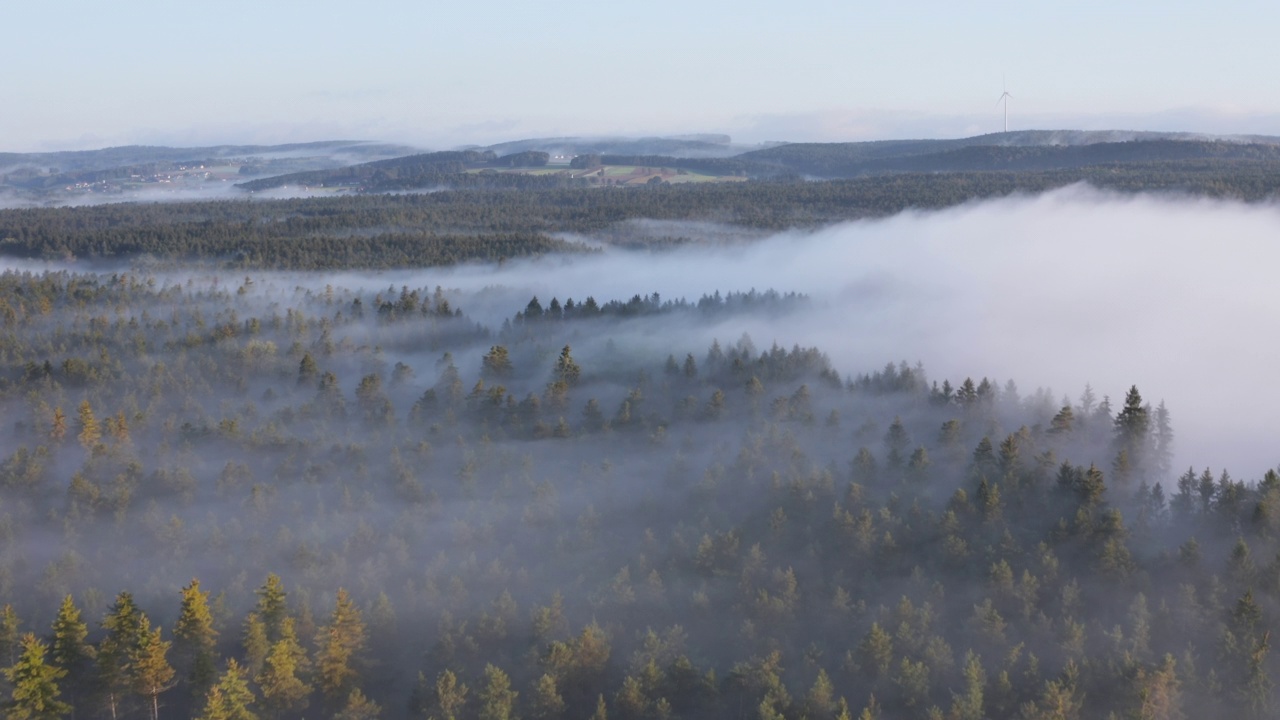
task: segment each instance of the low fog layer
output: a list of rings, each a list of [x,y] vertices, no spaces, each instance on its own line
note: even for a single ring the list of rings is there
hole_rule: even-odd
[[[820,311],[780,322],[754,321],[748,330],[757,343],[816,345],[829,353],[840,372],[862,372],[892,360],[921,361],[938,380],[994,374],[993,380],[1016,380],[1024,393],[1043,387],[1076,400],[1087,382],[1116,401],[1134,383],[1155,403],[1164,398],[1179,425],[1176,466],[1225,467],[1251,478],[1280,462],[1270,430],[1280,419],[1280,412],[1260,382],[1270,375],[1277,350],[1268,330],[1280,314],[1280,299],[1273,291],[1273,270],[1280,262],[1280,209],[1178,197],[1109,195],[1079,185],[1040,196],[978,203],[934,213],[906,213],[889,219],[845,224],[812,234],[784,233],[760,242],[644,255],[618,251],[582,258],[552,258],[458,271],[412,274],[411,286],[441,284],[466,290],[501,285],[512,296],[613,298],[643,288],[669,298],[766,288],[809,294]],[[465,307],[480,321],[498,321],[511,304],[505,297],[489,318],[473,299]],[[694,237],[711,230],[690,224],[684,231]],[[385,286],[385,274],[368,282]]]
[[[0,657],[20,632],[83,612],[100,662],[77,662],[63,684],[78,717],[140,716],[142,707],[190,718],[240,684],[269,717],[374,717],[364,698],[383,706],[382,717],[509,717],[556,720],[578,717],[747,717],[834,720],[847,705],[880,717],[1044,717],[1065,703],[1077,717],[1152,716],[1152,698],[1189,717],[1272,717],[1270,619],[1280,615],[1280,480],[1262,432],[1269,411],[1238,378],[1266,376],[1240,325],[1267,319],[1263,277],[1276,211],[1151,199],[1117,199],[1080,190],[760,239],[697,223],[650,228],[691,240],[676,253],[619,251],[435,271],[302,274],[95,266],[12,263],[0,277],[0,324],[7,338],[0,387]],[[173,641],[174,686],[141,658],[154,620]],[[133,647],[126,678],[112,664],[118,647]],[[130,619],[134,598],[149,619]]]

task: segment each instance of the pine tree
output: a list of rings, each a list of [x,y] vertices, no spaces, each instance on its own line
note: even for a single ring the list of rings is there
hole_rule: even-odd
[[[348,694],[344,707],[340,712],[333,716],[334,720],[375,720],[381,715],[381,707],[376,703],[366,697],[357,687]]]
[[[1123,408],[1117,415],[1114,422],[1117,455],[1122,452],[1127,455],[1128,463],[1138,475],[1145,468],[1150,428],[1150,417],[1136,386],[1131,386],[1126,396]]]
[[[111,717],[115,720],[118,716],[121,703],[131,688],[130,663],[142,645],[145,619],[129,592],[121,592],[101,624],[107,633],[99,644],[97,654],[97,681],[99,690],[105,697]]]
[[[538,680],[534,688],[532,702],[532,714],[533,720],[558,720],[563,716],[566,706],[557,688],[555,678],[549,674],[543,674]]]
[[[1274,717],[1272,710],[1274,702],[1273,692],[1274,680],[1266,665],[1266,659],[1269,652],[1269,632],[1252,644],[1248,651],[1245,680],[1237,692],[1249,713],[1248,717],[1260,720]]]
[[[305,651],[298,641],[294,627],[294,620],[286,615],[281,626],[281,637],[272,647],[266,658],[263,669],[256,679],[263,696],[263,704],[277,717],[299,712],[306,708],[312,688],[302,678],[306,676],[309,666]]]
[[[482,376],[487,380],[502,380],[509,376],[513,368],[507,348],[501,345],[494,345],[482,360]]]
[[[5,604],[0,611],[0,661],[7,665],[15,664],[23,650],[22,646],[21,623],[12,604]]]
[[[80,430],[78,437],[80,444],[87,450],[92,450],[101,440],[101,430],[88,399],[81,402],[78,408],[78,415]]]
[[[174,652],[177,669],[189,685],[189,695],[193,698],[203,698],[217,678],[216,657],[217,632],[209,605],[209,592],[201,591],[199,581],[194,579],[181,591],[182,599],[179,617],[174,626]]]
[[[982,720],[985,716],[983,711],[984,701],[984,689],[986,682],[986,674],[978,657],[971,652],[966,655],[963,671],[964,683],[964,691],[953,698],[952,715],[959,720]]]
[[[196,720],[258,720],[257,716],[249,708],[254,702],[254,695],[248,684],[243,670],[234,658],[228,660],[226,669],[217,682],[210,690],[206,698],[205,707]]]
[[[581,369],[571,356],[571,349],[569,345],[565,345],[557,359],[553,374],[555,380],[563,382],[572,387],[578,384],[581,373]]]
[[[457,720],[464,710],[469,689],[466,684],[458,682],[456,675],[451,671],[446,669],[438,676],[435,686],[435,704],[439,711],[438,720]]]
[[[246,616],[243,640],[245,663],[244,670],[247,677],[253,677],[260,673],[271,648],[271,644],[267,636],[266,627],[258,613],[252,612]]]
[[[88,677],[94,661],[93,647],[87,644],[88,628],[75,604],[71,595],[66,595],[63,600],[52,627],[53,637],[50,658],[53,665],[67,672],[68,682],[64,683],[67,697],[74,704],[86,699],[88,687]]]
[[[267,576],[264,585],[254,592],[258,597],[256,612],[264,625],[267,639],[271,643],[276,643],[281,639],[281,635],[283,623],[288,614],[285,592],[282,581],[278,575],[272,573]]]
[[[149,699],[151,720],[159,720],[159,695],[173,687],[172,683],[175,673],[166,656],[171,643],[162,639],[161,628],[147,629],[149,624],[143,615],[142,625],[144,629],[141,643],[130,659],[130,673],[134,690],[139,694]]]
[[[313,381],[319,373],[319,367],[312,355],[308,352],[303,355],[299,365],[299,370],[297,382],[300,385]]]
[[[805,699],[805,706],[808,712],[808,717],[817,720],[823,718],[830,718],[836,711],[836,703],[834,687],[829,677],[824,669],[819,669],[818,675],[813,685],[810,689]]]
[[[893,658],[893,642],[891,636],[881,628],[878,623],[873,623],[872,627],[864,637],[857,649],[858,662],[864,673],[873,678],[882,676],[887,673]]]
[[[331,702],[335,703],[346,699],[358,679],[358,673],[355,664],[366,643],[366,630],[359,611],[345,589],[339,589],[329,624],[322,628],[318,636],[319,650],[317,661],[320,689]]]
[[[606,703],[603,694],[599,694],[595,710],[590,719],[591,720],[607,720],[608,716]]]
[[[639,680],[633,675],[628,675],[624,680],[621,687],[615,696],[614,705],[616,716],[622,720],[641,720],[646,716],[649,701]]]
[[[46,663],[47,646],[32,633],[28,633],[20,639],[21,654],[13,665],[4,670],[4,674],[13,687],[10,702],[6,704],[6,720],[55,720],[71,712],[72,706],[58,699],[61,693],[56,682],[66,675],[66,670]]]
[[[478,720],[515,720],[515,703],[518,693],[511,690],[510,681],[506,673],[490,663],[484,670],[484,683],[478,694],[479,707],[478,712]]]

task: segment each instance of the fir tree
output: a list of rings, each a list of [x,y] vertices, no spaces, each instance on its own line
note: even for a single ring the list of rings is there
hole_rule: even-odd
[[[71,712],[71,706],[59,699],[61,692],[56,682],[66,675],[66,670],[46,663],[47,646],[29,632],[20,639],[21,654],[13,665],[3,671],[12,686],[11,699],[6,705],[6,719],[11,720],[55,720]]]
[[[317,657],[317,669],[319,676],[320,689],[331,702],[345,700],[354,687],[359,675],[356,667],[357,659],[366,644],[366,630],[359,611],[344,589],[339,589],[329,623],[318,634],[319,650]]]
[[[204,698],[217,677],[216,658],[217,631],[214,627],[214,619],[209,607],[209,593],[200,589],[199,581],[194,579],[181,591],[182,597],[179,617],[174,626],[174,642],[175,664],[189,686],[189,695],[194,698]]]
[[[78,703],[87,698],[88,680],[94,661],[94,649],[86,641],[88,629],[71,595],[66,595],[62,602],[52,627],[53,637],[50,658],[53,665],[67,672],[68,682],[64,683],[67,697],[73,704]]]
[[[256,679],[263,696],[263,704],[277,717],[299,712],[306,708],[312,687],[303,680],[309,669],[309,663],[304,650],[298,641],[294,627],[294,619],[286,616],[282,622],[279,639],[272,647],[266,658],[263,669]]]
[[[101,440],[101,430],[88,399],[80,403],[78,410],[78,415],[80,430],[78,437],[80,444],[87,450],[92,450]]]
[[[511,690],[509,678],[505,672],[490,663],[484,670],[484,683],[478,694],[478,720],[515,720],[515,703],[518,693]]]
[[[239,664],[234,658],[228,660],[226,669],[217,682],[209,691],[202,713],[197,716],[197,720],[258,720],[256,715],[249,708],[254,702],[254,695]]]
[[[144,628],[139,646],[135,650],[130,661],[130,673],[133,686],[136,692],[149,700],[149,705],[151,720],[159,720],[159,695],[173,687],[172,681],[175,673],[166,656],[171,643],[162,639],[161,628],[147,629],[148,624],[144,615],[142,627]]]

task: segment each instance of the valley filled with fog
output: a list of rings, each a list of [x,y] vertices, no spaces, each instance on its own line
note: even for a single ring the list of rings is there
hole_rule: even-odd
[[[1268,621],[1280,607],[1280,461],[1272,437],[1280,414],[1267,386],[1280,301],[1272,290],[1280,212],[1274,205],[1152,194],[1121,194],[1076,186],[782,231],[702,218],[625,218],[603,230],[555,229],[546,251],[432,267],[298,271],[111,255],[104,242],[78,258],[0,260],[0,409],[0,652],[17,661],[20,632],[47,634],[76,717],[211,716],[237,703],[267,717],[786,718],[1176,717],[1232,711],[1265,718],[1272,701]],[[6,217],[18,244],[46,215]]]

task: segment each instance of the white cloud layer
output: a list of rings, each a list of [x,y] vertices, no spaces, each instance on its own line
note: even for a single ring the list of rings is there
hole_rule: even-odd
[[[1165,399],[1174,417],[1179,464],[1228,468],[1238,476],[1255,478],[1280,461],[1274,434],[1280,423],[1280,395],[1270,389],[1280,346],[1273,333],[1280,306],[1273,275],[1280,262],[1280,209],[1168,196],[1115,196],[1078,186],[1032,198],[1018,197],[929,213],[907,213],[888,219],[845,224],[810,234],[784,233],[762,241],[727,247],[694,247],[661,255],[614,251],[587,258],[546,258],[491,268],[415,272],[404,281],[476,290],[496,285],[513,288],[512,298],[525,296],[613,299],[656,291],[669,298],[756,288],[803,292],[814,298],[818,311],[784,321],[736,320],[713,331],[723,341],[733,341],[746,330],[761,348],[771,343],[815,345],[829,352],[841,372],[856,373],[877,369],[890,360],[922,361],[933,379],[1014,379],[1024,394],[1041,386],[1076,399],[1087,382],[1118,405],[1134,383],[1152,405]],[[369,281],[386,288],[387,275]],[[474,303],[463,310],[484,315]]]

